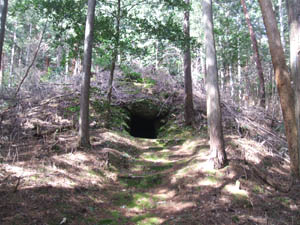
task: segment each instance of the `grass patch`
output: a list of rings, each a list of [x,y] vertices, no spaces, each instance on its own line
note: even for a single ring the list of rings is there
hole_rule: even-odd
[[[116,211],[111,211],[110,213],[112,218],[107,218],[99,220],[98,221],[96,224],[99,225],[106,225],[110,224],[113,225],[126,224],[128,223],[128,219],[121,215],[120,212]]]
[[[168,164],[164,165],[155,165],[148,167],[151,169],[149,170],[158,171],[163,171],[169,169],[173,167],[173,164]]]
[[[164,147],[156,146],[158,147],[150,147],[149,146],[148,151],[159,151],[164,149]]]
[[[136,208],[144,210],[145,209],[151,209],[155,207],[156,206],[155,202],[159,200],[158,199],[149,195],[150,194],[142,193],[137,193],[133,195],[133,199],[128,206],[130,208]]]
[[[150,153],[148,152],[143,154],[142,157],[143,158],[146,160],[154,161],[167,160],[170,154],[170,152],[163,151],[165,152],[160,152]]]
[[[100,220],[96,223],[99,225],[113,224],[115,221],[114,219],[103,219],[101,220]]]
[[[136,178],[120,178],[120,183],[124,185],[126,187],[134,187],[146,189],[144,188],[150,188],[158,185],[162,183],[162,178],[160,175],[156,174],[157,175],[152,175],[141,178],[140,177]]]
[[[284,205],[288,207],[291,202],[291,201],[292,200],[287,197],[276,197],[275,199],[280,202]]]
[[[132,201],[132,195],[126,192],[121,192],[119,193],[115,193],[112,198],[112,200],[113,204],[119,206],[123,206],[129,204],[127,203]]]
[[[88,174],[95,176],[97,176],[104,177],[105,175],[100,169],[94,168],[95,169],[88,170]]]
[[[238,223],[240,221],[238,216],[234,216],[233,215],[232,220],[234,223]]]
[[[254,186],[252,191],[257,194],[261,194],[264,193],[264,188],[258,185],[256,185]]]
[[[216,184],[218,182],[218,178],[214,176],[208,176],[206,179],[210,182],[214,184]]]
[[[160,224],[161,222],[159,218],[154,216],[155,215],[149,214],[145,214],[143,215],[139,215],[131,218],[131,221],[137,224],[138,225],[153,225]]]

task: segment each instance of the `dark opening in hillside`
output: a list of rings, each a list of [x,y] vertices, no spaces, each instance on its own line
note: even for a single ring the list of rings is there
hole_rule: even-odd
[[[132,136],[137,137],[145,138],[154,139],[157,137],[157,133],[159,126],[159,121],[157,118],[153,119],[150,119],[146,117],[140,116],[142,115],[132,115],[130,119],[129,126],[129,132]]]

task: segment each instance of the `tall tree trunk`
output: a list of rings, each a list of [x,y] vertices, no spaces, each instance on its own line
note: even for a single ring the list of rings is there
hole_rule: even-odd
[[[189,10],[184,11],[184,32],[185,36],[184,57],[184,71],[185,91],[185,100],[184,104],[185,104],[184,110],[184,114],[185,120],[186,125],[193,125],[195,120],[194,116],[193,95],[192,85],[191,66],[191,62],[190,43],[190,39]],[[190,1],[189,0],[185,0],[186,5],[190,5]]]
[[[92,53],[93,36],[94,26],[94,19],[96,0],[88,0],[88,10],[87,14],[85,30],[84,53],[84,60],[83,64],[84,76],[82,80],[81,92],[80,105],[80,110],[79,131],[79,147],[90,147],[89,123],[89,99],[90,77],[91,73]]]
[[[300,157],[300,1],[298,0],[287,0],[286,3],[287,3],[289,23],[290,33],[290,68],[292,78],[294,82],[295,104],[295,112],[298,134],[298,157]],[[299,164],[300,162],[300,158],[298,162]],[[299,167],[300,169],[300,164]]]
[[[118,0],[117,6],[116,25],[116,32],[115,37],[114,50],[112,56],[112,62],[110,70],[109,86],[108,91],[107,97],[108,103],[108,108],[107,125],[108,129],[110,127],[111,113],[111,101],[112,95],[113,83],[115,67],[117,59],[119,46],[120,32],[120,22],[121,4],[121,0]]]
[[[241,60],[240,47],[240,40],[238,39],[238,66],[237,64],[238,70],[237,68],[238,72],[238,89],[237,94],[238,94],[237,98],[239,103],[241,103],[241,101],[243,94],[243,90],[244,84],[243,84],[241,76],[242,76]]]
[[[265,88],[263,71],[260,58],[259,53],[256,36],[255,35],[254,31],[247,8],[245,1],[246,0],[241,0],[241,2],[245,16],[246,20],[248,26],[252,44],[255,60],[258,73],[259,81],[259,105],[264,108],[265,108]]]
[[[27,47],[26,54],[25,64],[28,65],[28,64],[30,60],[29,61],[31,50],[31,42],[30,40],[31,40],[32,32],[32,25],[30,22],[29,29],[29,39],[30,39],[28,45]]]
[[[157,40],[155,44],[155,70],[157,71],[159,67],[159,40]]]
[[[75,58],[73,64],[74,62],[73,66],[74,65],[73,69],[74,68],[73,72],[73,76],[75,76],[79,74],[80,74],[81,70],[80,66],[81,68],[81,60],[79,56],[76,60]]]
[[[227,158],[225,150],[225,146],[224,141],[222,123],[222,118],[220,104],[220,97],[218,83],[218,78],[217,63],[214,37],[213,30],[212,0],[203,0],[202,4],[204,20],[205,30],[205,45],[206,47],[207,71],[206,87],[207,93],[207,114],[209,131],[210,141],[210,147],[211,155],[214,161],[214,168],[218,169],[224,167],[227,162]]]
[[[283,14],[283,10],[282,1],[284,0],[278,0],[279,14],[280,31],[282,45],[284,50],[285,47],[285,45],[284,30]]]
[[[1,21],[0,30],[0,87],[2,86],[3,74],[3,69],[2,65],[5,65],[2,62],[2,55],[4,41],[5,31],[5,27],[7,14],[8,6],[8,0],[0,0],[0,23]]]
[[[233,66],[231,65],[229,65],[229,73],[230,89],[230,93],[231,99],[234,99],[235,92],[234,87],[234,83],[233,70]]]
[[[9,78],[9,86],[8,84],[9,88],[12,84],[13,79],[14,65],[15,52],[16,44],[16,39],[17,35],[16,37],[17,29],[17,23],[15,23],[15,28],[13,36],[13,43],[11,51],[10,69]]]
[[[293,176],[299,177],[300,173],[299,168],[299,157],[297,135],[297,129],[295,113],[294,103],[294,95],[291,83],[289,71],[285,61],[284,53],[280,39],[280,34],[278,29],[276,20],[271,1],[269,0],[259,0],[260,6],[262,12],[263,18],[267,33],[270,51],[275,74],[275,78],[279,95],[285,126],[286,135],[287,139],[289,152],[291,163],[291,171]]]

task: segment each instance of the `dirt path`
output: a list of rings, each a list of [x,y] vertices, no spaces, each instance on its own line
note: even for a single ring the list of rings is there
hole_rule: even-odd
[[[8,225],[37,224],[72,224],[76,225],[113,224],[229,224],[300,224],[299,202],[299,187],[295,186],[289,193],[283,193],[279,192],[265,182],[254,173],[250,166],[251,161],[247,161],[249,157],[254,160],[258,158],[263,159],[257,166],[269,168],[270,174],[274,168],[278,170],[276,175],[284,181],[284,162],[277,161],[266,157],[252,155],[247,158],[239,151],[241,139],[232,137],[226,141],[232,147],[227,149],[231,163],[224,169],[217,171],[211,168],[208,160],[209,147],[205,138],[192,138],[184,140],[169,140],[159,139],[155,140],[137,139],[103,129],[93,131],[93,148],[88,150],[82,149],[75,149],[74,144],[76,135],[71,131],[63,132],[57,136],[55,140],[44,140],[39,137],[32,138],[18,144],[10,149],[10,157],[6,157],[4,162],[0,163],[0,224]],[[8,156],[8,151],[2,154]]]

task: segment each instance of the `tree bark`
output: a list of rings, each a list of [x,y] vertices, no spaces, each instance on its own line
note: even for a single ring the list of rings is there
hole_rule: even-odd
[[[14,65],[15,51],[16,41],[17,35],[16,37],[17,29],[17,23],[15,23],[15,28],[13,36],[13,43],[11,51],[10,69],[9,78],[9,82],[8,86],[10,87],[12,85],[13,75],[14,69]]]
[[[225,146],[224,141],[222,123],[222,118],[220,104],[220,97],[218,83],[218,78],[217,63],[214,37],[213,30],[212,0],[203,0],[202,5],[204,20],[205,39],[206,55],[206,67],[207,75],[206,79],[207,101],[207,114],[209,131],[210,141],[210,147],[211,155],[213,159],[214,163],[214,168],[218,169],[224,167],[227,163],[227,158],[225,150]]]
[[[108,92],[107,96],[108,104],[108,108],[107,125],[108,129],[110,127],[111,113],[111,101],[112,95],[113,83],[115,67],[117,59],[119,46],[120,32],[120,22],[121,4],[121,0],[118,0],[117,6],[116,25],[115,44],[113,53],[112,58],[112,62],[110,70],[110,75]]]
[[[298,139],[298,157],[300,157],[300,4],[299,0],[287,0],[286,3],[287,3],[288,15],[289,24],[290,32],[290,66],[291,76],[294,82],[295,105],[295,112],[298,135],[297,141]],[[298,163],[300,163],[300,159],[299,158]],[[300,164],[299,167],[300,169]]]
[[[191,67],[191,62],[190,43],[190,39],[189,10],[184,11],[184,32],[185,36],[184,57],[184,72],[185,92],[184,113],[185,121],[186,125],[193,125],[195,121],[194,115],[193,96],[192,84]],[[190,1],[189,0],[185,0],[186,5],[190,5]]]
[[[78,143],[80,147],[90,147],[89,123],[89,99],[90,77],[91,72],[92,52],[93,37],[94,23],[94,19],[96,0],[88,0],[88,10],[87,14],[85,30],[84,53],[84,59],[83,66],[84,76],[82,80],[81,92],[80,105],[80,109],[79,132],[79,143]]]
[[[0,86],[2,86],[2,82],[3,76],[2,78],[3,71],[3,69],[2,64],[3,66],[2,59],[2,54],[4,41],[5,33],[5,27],[7,14],[8,6],[8,0],[0,0],[0,23],[1,21],[0,30],[0,77]]]
[[[254,55],[255,60],[258,73],[259,81],[259,105],[264,108],[265,108],[265,91],[264,76],[260,58],[259,53],[257,41],[256,36],[254,32],[253,26],[252,26],[250,18],[245,1],[246,0],[241,0],[241,2],[245,16],[246,20],[248,26],[252,44]]]
[[[282,1],[284,0],[278,0],[279,13],[279,17],[280,31],[282,46],[284,50],[286,43],[285,45],[284,30],[283,14],[283,10]]]
[[[269,0],[259,0],[260,6],[262,12],[263,18],[267,33],[270,51],[275,74],[275,78],[278,92],[280,98],[280,102],[282,110],[289,152],[291,163],[291,170],[292,176],[299,177],[300,172],[299,169],[299,157],[297,135],[297,129],[295,113],[294,103],[294,95],[291,83],[289,71],[285,61],[284,53],[280,39],[280,34],[278,29],[276,20],[271,1]]]
[[[28,65],[31,51],[31,42],[30,39],[27,47],[26,54],[25,65]],[[32,25],[30,22],[29,29],[29,39],[33,38],[31,37],[32,35]]]

